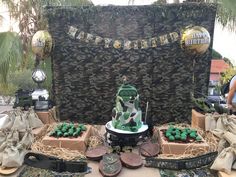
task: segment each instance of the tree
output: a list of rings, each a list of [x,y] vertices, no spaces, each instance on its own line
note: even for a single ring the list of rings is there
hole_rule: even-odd
[[[23,43],[23,47],[24,53],[22,67],[27,69],[30,58],[31,55],[32,57],[31,48],[31,39],[34,33],[39,30],[43,30],[47,29],[47,24],[46,19],[43,18],[43,8],[45,5],[52,6],[77,6],[88,5],[92,5],[92,2],[89,0],[21,0],[16,2],[15,0],[1,0],[2,2],[6,4],[9,9],[10,14],[12,18],[16,19],[19,23],[20,35]]]
[[[225,72],[221,74],[220,83],[223,84],[224,84],[230,81],[231,78],[235,75],[236,75],[236,68],[231,67],[229,68],[225,71]]]
[[[222,55],[218,52],[216,50],[212,49],[212,59],[222,59]]]
[[[229,64],[230,67],[233,67],[233,65],[230,59],[229,59],[225,57],[222,59],[228,64]]]
[[[42,14],[44,5],[55,6],[71,6],[92,5],[92,2],[89,0],[22,0],[18,1],[12,0],[0,0],[0,2],[6,4],[9,10],[11,18],[12,18],[19,22],[19,26],[20,32],[18,36],[16,33],[5,32],[7,33],[0,33],[0,77],[0,81],[4,86],[4,90],[6,90],[8,85],[7,82],[7,76],[9,73],[10,69],[17,65],[19,69],[23,70],[26,69],[32,69],[35,56],[32,54],[31,47],[31,39],[34,33],[39,30],[43,30],[47,29],[47,23]],[[50,71],[51,65],[45,67],[50,68],[45,71]],[[52,75],[49,72],[48,75]]]
[[[1,78],[0,82],[3,87],[3,88],[7,89],[8,87],[7,77],[9,73],[9,71],[16,68],[17,64],[18,64],[21,62],[22,58],[22,44],[18,34],[13,32],[3,32],[1,33],[0,34],[0,54],[1,52],[0,59],[0,78]]]

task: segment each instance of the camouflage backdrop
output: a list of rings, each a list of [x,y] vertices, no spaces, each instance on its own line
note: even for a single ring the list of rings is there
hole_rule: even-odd
[[[141,107],[144,113],[145,111],[146,102],[149,102],[148,118],[153,120],[154,123],[161,123],[173,121],[185,121],[190,119],[191,115],[191,94],[195,90],[206,94],[208,85],[210,67],[211,51],[211,47],[205,55],[197,56],[186,55],[181,49],[179,40],[165,45],[160,45],[161,41],[158,41],[158,47],[143,49],[116,49],[111,46],[108,49],[101,45],[70,38],[68,34],[68,26],[74,26],[80,31],[106,38],[125,40],[127,39],[132,40],[145,39],[163,35],[173,32],[181,33],[182,28],[191,25],[199,25],[205,27],[213,37],[213,32],[215,16],[215,5],[187,3],[181,4],[157,6],[135,6],[121,7],[117,6],[97,7],[83,7],[79,8],[65,7],[47,7],[45,12],[49,23],[49,31],[52,35],[55,45],[52,53],[53,65],[53,83],[54,97],[59,109],[59,113],[61,120],[67,119],[76,120],[82,122],[102,124],[111,120],[111,111],[115,104],[115,96],[117,89],[121,83],[123,74],[127,76],[129,81],[138,89],[141,99]],[[167,40],[171,41],[169,35]]]

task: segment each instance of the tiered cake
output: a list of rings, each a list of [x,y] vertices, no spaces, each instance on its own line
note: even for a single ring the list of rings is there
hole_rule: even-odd
[[[112,115],[112,124],[115,129],[125,130],[126,131],[137,132],[142,125],[142,120],[141,122],[142,114],[141,110],[139,107],[139,96],[136,88],[128,84],[122,84],[119,88],[117,93],[116,96],[116,106],[117,107],[113,108]]]

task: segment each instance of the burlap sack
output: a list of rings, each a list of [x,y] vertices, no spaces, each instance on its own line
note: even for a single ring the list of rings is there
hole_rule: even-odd
[[[230,144],[224,139],[220,139],[219,143],[218,144],[217,150],[219,153],[226,148],[230,146]]]
[[[2,166],[5,167],[19,167],[23,164],[25,153],[26,155],[26,150],[18,149],[17,147],[13,146],[7,146],[3,152],[2,157]]]
[[[0,146],[6,139],[6,135],[7,135],[5,131],[0,131]]]
[[[216,129],[225,130],[226,130],[224,123],[224,119],[228,118],[224,116],[226,115],[221,115],[218,119],[216,125]]]
[[[10,132],[9,133],[6,138],[7,141],[9,142],[18,143],[19,141],[19,132],[17,130],[13,130]]]
[[[3,124],[2,125],[0,130],[7,130],[11,129],[11,128],[13,125],[15,118],[15,114],[12,110],[12,112],[10,112],[8,118],[4,120]]]
[[[12,130],[16,130],[20,132],[25,132],[28,128],[29,130],[29,122],[27,118],[27,115],[24,113],[20,113],[22,114],[17,114],[15,118],[15,120],[11,129]]]
[[[232,166],[232,169],[235,170],[236,170],[236,160],[235,160]]]
[[[38,116],[33,109],[34,108],[30,108],[29,111],[27,118],[28,118],[29,123],[29,127],[33,129],[34,128],[42,127],[44,125],[40,119],[39,120]]]
[[[216,119],[218,118],[211,114],[206,114],[205,121],[205,130],[207,131],[214,130],[216,127]]]
[[[227,172],[225,173],[229,174],[231,173],[231,168],[233,163],[235,159],[235,153],[233,148],[231,147],[227,147],[229,148],[225,148],[218,156],[215,160],[211,167],[211,169],[219,171]]]
[[[236,135],[236,123],[235,122],[231,120],[230,122],[229,120],[228,130],[232,133]]]
[[[227,131],[227,132],[224,133],[223,138],[225,138],[225,140],[227,140],[230,144],[232,146],[236,147],[236,135],[232,133]]]
[[[224,131],[219,129],[218,129],[211,130],[212,133],[219,138],[222,139],[224,134]]]
[[[33,142],[34,139],[31,130],[30,132],[29,130],[25,132],[25,134],[19,143],[20,144],[25,148],[29,148]]]

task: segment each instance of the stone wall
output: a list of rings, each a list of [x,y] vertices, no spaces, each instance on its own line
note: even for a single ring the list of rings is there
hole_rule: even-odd
[[[208,85],[210,68],[211,52],[211,46],[205,54],[198,56],[187,55],[181,48],[179,38],[175,41],[170,34],[174,32],[181,36],[182,31],[186,26],[193,25],[197,25],[205,27],[210,33],[212,38],[213,34],[216,7],[211,4],[203,4],[187,3],[185,4],[178,4],[155,6],[129,6],[83,7],[79,8],[67,7],[47,7],[45,11],[49,24],[49,30],[53,37],[55,46],[52,53],[53,65],[53,81],[54,97],[59,109],[59,113],[61,120],[67,119],[76,120],[82,122],[103,124],[111,119],[111,111],[115,104],[115,95],[124,75],[128,77],[129,82],[137,88],[141,97],[141,109],[145,111],[146,102],[149,102],[148,116],[155,124],[173,121],[177,121],[181,122],[190,120],[191,114],[191,94],[196,90],[206,94]],[[110,45],[107,49],[104,44],[99,45],[89,39],[83,40],[79,39],[82,34],[77,32],[83,32],[97,36],[123,41],[130,40],[150,39],[158,36],[157,47],[142,47],[142,44],[138,43],[139,49],[117,49]],[[71,25],[78,30],[73,36],[68,30]]]

